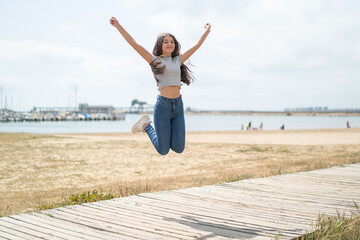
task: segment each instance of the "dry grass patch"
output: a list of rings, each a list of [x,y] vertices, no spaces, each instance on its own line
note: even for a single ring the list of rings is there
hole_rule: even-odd
[[[185,152],[181,154],[170,153],[166,156],[158,155],[145,134],[91,134],[57,135],[27,134],[18,133],[10,134],[0,134],[0,216],[38,210],[40,206],[53,205],[68,201],[70,196],[90,191],[97,190],[100,195],[110,193],[117,197],[126,196],[140,193],[214,184],[251,178],[304,171],[344,164],[360,162],[360,141],[350,142],[346,144],[295,144],[298,139],[296,134],[278,131],[266,132],[261,133],[227,133],[189,133]],[[353,138],[360,135],[360,131],[348,132],[338,131],[328,132],[332,136],[342,135],[350,133]],[[253,144],[245,144],[240,141],[248,134],[252,137]],[[269,139],[276,141],[279,137],[290,144],[272,144]],[[305,131],[300,135],[313,134],[313,132]],[[208,143],[205,139],[212,139]],[[269,143],[265,144],[264,139]]]
[[[332,239],[356,240],[360,239],[360,210],[358,205],[355,202],[354,205],[355,205],[350,214],[350,216],[345,216],[345,214],[340,214],[338,211],[336,216],[327,216],[323,214],[319,215],[316,224],[313,224],[311,232],[299,237],[293,240],[334,240]]]

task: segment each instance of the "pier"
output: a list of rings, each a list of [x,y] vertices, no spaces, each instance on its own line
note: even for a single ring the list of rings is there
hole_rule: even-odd
[[[319,214],[333,215],[340,214],[348,215],[354,208],[354,203],[360,204],[360,164],[353,164],[340,167],[261,178],[240,181],[209,186],[143,194],[127,197],[48,210],[25,214],[16,215],[0,218],[0,239],[131,239],[277,239],[292,239],[312,230],[311,225],[316,222]]]

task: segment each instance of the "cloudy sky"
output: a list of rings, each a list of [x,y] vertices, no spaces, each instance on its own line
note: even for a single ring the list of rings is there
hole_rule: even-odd
[[[183,51],[192,46],[203,32],[203,25],[208,22],[212,24],[212,31],[200,49],[190,58],[196,81],[189,87],[183,85],[182,90],[185,106],[197,109],[242,110],[282,110],[289,107],[327,106],[331,108],[360,108],[360,17],[360,1],[356,0],[240,0],[165,0],[136,0],[132,1],[118,0],[97,1],[93,0],[32,0],[0,0],[0,85],[3,90],[2,104],[17,110],[29,110],[33,107],[64,107],[86,102],[91,105],[113,105],[117,107],[130,106],[132,99],[138,99],[154,105],[158,91],[149,66],[123,39],[121,35],[109,23],[109,18],[115,16],[136,41],[151,52],[158,34],[162,32],[172,32],[181,43]]]

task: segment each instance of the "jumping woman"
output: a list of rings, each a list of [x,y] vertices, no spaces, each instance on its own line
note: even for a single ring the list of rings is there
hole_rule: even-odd
[[[182,83],[189,85],[193,78],[189,69],[184,63],[202,44],[210,32],[211,24],[204,25],[205,31],[193,47],[181,54],[180,51],[181,46],[173,35],[169,33],[163,33],[158,36],[152,54],[151,54],[134,40],[119,23],[115,17],[110,18],[110,24],[114,26],[124,38],[140,55],[146,61],[150,64],[155,79],[158,87],[159,92],[154,110],[154,120],[155,130],[151,125],[150,116],[144,115],[132,126],[132,133],[142,132],[146,132],[158,153],[165,156],[171,148],[175,153],[182,153],[185,147],[185,124],[183,104],[180,90]]]

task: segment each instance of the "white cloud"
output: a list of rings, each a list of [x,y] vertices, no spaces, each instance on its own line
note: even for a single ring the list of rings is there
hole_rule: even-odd
[[[203,23],[212,22],[212,31],[202,47],[191,58],[196,82],[191,87],[183,86],[183,92],[188,106],[197,108],[274,110],[280,110],[286,107],[311,106],[320,104],[339,107],[356,107],[360,99],[360,95],[353,89],[359,89],[360,63],[360,31],[360,20],[357,16],[360,9],[360,4],[355,1],[347,0],[340,3],[334,0],[298,1],[273,0],[227,1],[152,1],[110,1],[101,6],[90,1],[80,16],[75,15],[83,4],[72,5],[74,8],[64,16],[55,14],[54,21],[40,23],[38,18],[29,18],[26,23],[32,28],[23,35],[15,35],[16,26],[11,26],[11,20],[0,34],[0,83],[9,93],[29,99],[29,104],[41,106],[45,102],[49,104],[60,102],[67,105],[69,94],[74,95],[74,87],[78,87],[79,102],[86,100],[92,104],[112,104],[116,106],[128,106],[134,97],[153,103],[157,93],[156,86],[147,63],[140,57],[108,23],[108,18],[114,14],[135,39],[151,52],[158,33],[168,31],[174,34],[181,43],[183,51],[190,47],[199,38],[203,31]],[[43,2],[41,13],[46,17],[46,9],[56,9],[56,3]],[[44,29],[49,29],[48,33],[38,34]],[[335,101],[333,95],[340,96],[340,100]]]
[[[27,99],[32,99],[35,103],[29,103],[39,106],[43,103],[47,102],[51,98],[50,103],[55,102],[55,96],[52,99],[51,94],[66,100],[68,93],[73,94],[73,89],[77,86],[84,95],[82,99],[87,99],[93,103],[102,102],[105,100],[112,102],[116,99],[122,100],[118,93],[125,96],[126,101],[132,98],[126,94],[133,92],[124,90],[121,86],[126,86],[132,89],[136,89],[140,84],[136,82],[137,76],[149,74],[150,70],[146,68],[146,64],[139,63],[138,58],[120,57],[105,56],[79,49],[67,47],[59,45],[30,41],[0,41],[0,47],[1,54],[0,61],[4,67],[2,73],[2,78],[7,87],[14,88],[28,88]],[[63,100],[63,104],[67,102]]]

